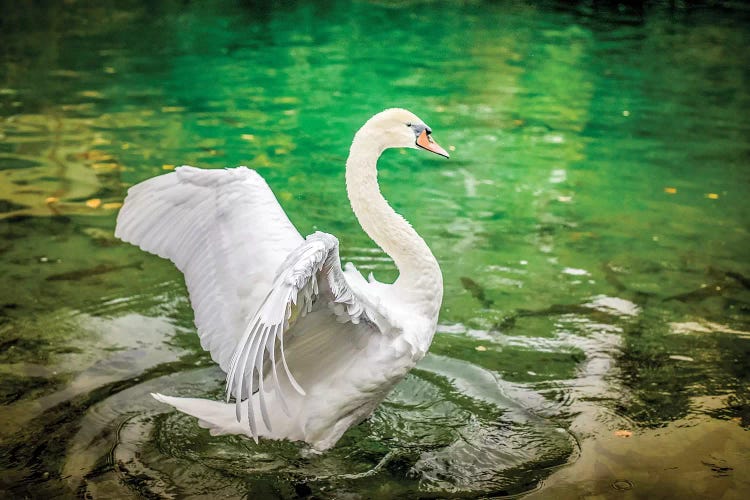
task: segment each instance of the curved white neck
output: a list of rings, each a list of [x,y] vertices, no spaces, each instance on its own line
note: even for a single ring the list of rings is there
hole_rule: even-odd
[[[365,125],[355,136],[346,165],[346,179],[347,193],[353,210],[362,228],[375,243],[394,260],[400,274],[394,285],[402,292],[407,300],[423,314],[431,318],[436,318],[442,299],[442,275],[437,261],[424,241],[404,218],[393,210],[381,194],[377,180],[376,162],[384,149],[375,133],[370,133]]]

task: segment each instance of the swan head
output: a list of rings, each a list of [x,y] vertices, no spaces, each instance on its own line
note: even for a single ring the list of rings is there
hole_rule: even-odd
[[[448,152],[435,142],[431,135],[433,131],[419,117],[407,110],[399,108],[391,108],[374,115],[365,125],[362,130],[367,130],[369,137],[377,140],[381,149],[405,147],[416,149],[424,149],[449,159]]]

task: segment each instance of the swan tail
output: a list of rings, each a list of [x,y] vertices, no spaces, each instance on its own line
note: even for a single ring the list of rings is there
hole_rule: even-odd
[[[243,434],[253,437],[249,432],[247,424],[247,412],[246,405],[242,405],[243,409],[242,422],[237,422],[235,411],[235,404],[196,398],[185,398],[168,396],[157,393],[151,393],[152,397],[161,402],[172,406],[181,412],[197,418],[199,426],[208,430],[212,436],[231,434]],[[258,422],[258,434],[262,436],[267,435],[267,431],[262,422]]]

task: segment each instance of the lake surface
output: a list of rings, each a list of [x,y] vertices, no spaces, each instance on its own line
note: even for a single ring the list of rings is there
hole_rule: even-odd
[[[0,28],[0,490],[6,497],[82,497],[417,498],[534,495],[544,498],[623,497],[746,498],[750,488],[750,11],[739,2],[639,6],[634,2],[610,8],[550,3],[298,2],[265,7],[248,2],[212,2],[19,4],[3,5]],[[338,235],[343,259],[384,282],[396,278],[393,263],[361,232],[344,195],[344,164],[353,133],[372,114],[391,106],[407,107],[425,120],[452,156],[449,161],[418,151],[388,150],[379,163],[383,193],[429,243],[443,268],[446,294],[432,351],[367,421],[349,430],[334,449],[314,456],[300,443],[252,441],[243,437],[212,437],[193,420],[153,400],[148,393],[220,398],[223,374],[200,347],[181,274],[170,263],[114,239],[115,216],[129,186],[182,164],[209,167],[248,165],[262,173],[301,234],[321,230]]]

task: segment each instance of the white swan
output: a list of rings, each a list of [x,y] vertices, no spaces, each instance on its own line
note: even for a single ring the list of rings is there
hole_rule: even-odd
[[[389,109],[375,115],[355,134],[346,165],[346,186],[351,205],[363,229],[394,261],[401,274],[392,285],[364,279],[351,263],[341,269],[336,237],[319,231],[303,239],[284,213],[265,181],[254,171],[244,167],[222,170],[203,170],[187,166],[131,187],[117,219],[115,236],[174,262],[184,274],[202,345],[227,374],[227,402],[153,395],[157,399],[197,418],[213,434],[245,434],[249,436],[306,441],[319,452],[332,447],[349,427],[365,419],[426,352],[433,338],[443,291],[441,271],[434,255],[409,223],[391,208],[378,189],[376,163],[383,150],[392,147],[419,147],[446,157],[448,153],[432,140],[430,128],[414,114],[402,109]]]

